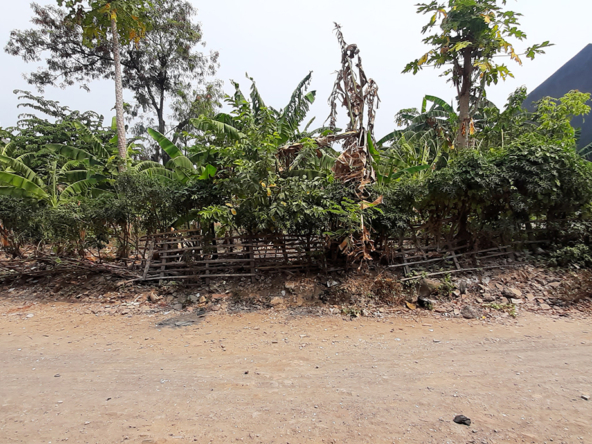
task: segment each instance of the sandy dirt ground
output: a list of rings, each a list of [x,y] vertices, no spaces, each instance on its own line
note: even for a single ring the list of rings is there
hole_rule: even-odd
[[[344,319],[340,316],[294,316],[283,310],[229,315],[214,313],[202,317],[180,313],[108,317],[72,313],[67,303],[21,306],[4,302],[0,309],[0,443],[237,443],[592,443],[592,401],[585,400],[592,390],[592,319],[553,317],[527,313],[503,323],[425,318]],[[473,420],[470,427],[455,424],[452,419],[461,413]]]

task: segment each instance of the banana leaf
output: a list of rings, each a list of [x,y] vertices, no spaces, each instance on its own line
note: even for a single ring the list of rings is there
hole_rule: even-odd
[[[44,199],[50,196],[41,188],[37,185],[31,181],[27,179],[12,173],[4,172],[0,172],[0,185],[5,185],[17,189],[25,191],[29,196],[35,198],[40,199]]]
[[[148,133],[173,160],[178,157],[183,156],[183,154],[180,149],[167,138],[159,132],[150,128],[147,131]]]

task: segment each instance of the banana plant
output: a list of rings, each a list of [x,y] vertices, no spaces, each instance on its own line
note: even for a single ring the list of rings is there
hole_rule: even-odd
[[[255,81],[247,75],[247,77],[251,82],[250,101],[246,98],[242,92],[238,83],[234,82],[235,94],[227,97],[226,101],[233,109],[231,114],[221,113],[212,118],[202,117],[191,120],[192,125],[198,129],[211,134],[219,141],[234,142],[247,138],[249,134],[258,133],[275,134],[278,147],[292,141],[298,141],[309,133],[309,125],[301,132],[300,127],[316,97],[316,91],[308,91],[313,73],[309,73],[295,88],[287,105],[279,110],[266,105],[257,88]]]
[[[20,160],[5,156],[0,156],[0,163],[5,167],[0,173],[0,194],[14,197],[27,198],[43,201],[55,208],[62,202],[71,198],[77,198],[83,195],[90,194],[95,195],[103,191],[94,188],[100,183],[101,178],[94,176],[89,177],[85,171],[84,177],[77,171],[70,171],[66,168],[57,166],[57,160],[50,163],[46,180],[42,180],[38,175]]]
[[[89,151],[60,144],[47,144],[44,150],[51,155],[45,178],[41,178],[34,170],[27,165],[27,161],[32,157],[31,153],[16,157],[10,155],[12,151],[9,143],[3,147],[0,156],[0,194],[16,197],[29,198],[44,201],[51,206],[57,207],[62,201],[87,195],[95,196],[106,191],[107,177],[105,173],[108,161],[109,151],[83,124],[75,124],[78,130],[82,133],[86,132],[91,141]]]
[[[390,142],[393,147],[404,136],[406,140],[416,142],[420,145],[424,145],[428,144],[432,148],[438,145],[442,145],[454,150],[454,141],[457,130],[458,120],[458,116],[453,107],[442,99],[435,96],[427,95],[423,99],[420,112],[415,108],[401,110],[396,116],[397,125],[402,126],[404,129],[394,131],[388,134],[378,141],[377,144],[380,148]]]
[[[204,180],[215,177],[218,171],[216,167],[206,162],[208,156],[201,153],[189,157],[184,154],[181,149],[160,132],[149,128],[148,133],[170,157],[170,160],[164,165],[151,161],[146,161],[138,163],[134,168],[138,172],[162,177],[173,180],[177,180],[184,184],[194,177],[200,180]]]
[[[439,158],[438,155],[432,163],[430,157],[430,150],[426,144],[423,149],[418,152],[414,152],[415,145],[403,144],[407,152],[403,153],[399,150],[386,150],[381,153],[375,146],[371,136],[368,133],[368,145],[369,151],[373,158],[373,167],[376,174],[376,180],[378,184],[388,184],[397,180],[406,175],[418,175],[423,176],[433,167]],[[404,141],[404,137],[398,142]]]

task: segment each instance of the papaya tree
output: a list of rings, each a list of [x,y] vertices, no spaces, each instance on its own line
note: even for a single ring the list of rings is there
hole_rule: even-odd
[[[127,152],[126,132],[124,116],[123,88],[121,58],[121,44],[138,43],[144,36],[149,25],[148,14],[152,7],[151,1],[147,0],[57,0],[60,6],[65,5],[69,11],[68,19],[82,27],[83,31],[83,42],[88,46],[92,47],[95,42],[104,39],[106,35],[110,35],[113,55],[116,99],[116,114],[119,156],[126,160]],[[125,170],[125,163],[121,164],[120,170]]]
[[[456,88],[459,111],[456,145],[462,148],[467,147],[471,136],[475,130],[472,119],[486,95],[486,87],[513,76],[509,67],[497,57],[504,56],[521,65],[523,56],[533,60],[536,55],[544,53],[544,49],[552,44],[547,41],[529,47],[520,55],[511,40],[523,41],[528,37],[519,27],[519,18],[521,14],[504,9],[507,0],[450,0],[443,2],[434,0],[429,3],[418,4],[418,13],[430,14],[430,20],[422,29],[423,34],[431,33],[422,42],[431,47],[428,52],[421,57],[407,64],[403,72],[416,74],[425,67],[445,68],[443,74]]]

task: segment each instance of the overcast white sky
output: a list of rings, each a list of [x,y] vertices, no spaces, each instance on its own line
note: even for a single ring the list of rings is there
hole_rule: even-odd
[[[254,77],[267,104],[279,108],[286,104],[294,87],[310,71],[314,71],[312,88],[319,92],[310,116],[317,116],[317,124],[322,123],[329,113],[327,101],[340,60],[339,48],[333,32],[333,21],[341,23],[347,43],[357,43],[361,51],[366,73],[378,83],[382,102],[377,118],[377,137],[383,135],[394,128],[393,117],[402,108],[419,107],[424,94],[437,95],[449,101],[454,97],[454,92],[437,71],[428,68],[416,76],[400,74],[406,63],[425,53],[420,30],[428,18],[415,14],[417,0],[295,0],[190,0],[198,9],[198,20],[202,22],[207,48],[220,51],[221,67],[217,76],[225,82],[225,90],[231,93],[230,79],[239,81],[246,93],[248,86],[245,72]],[[521,85],[526,85],[530,92],[592,41],[590,22],[592,4],[591,0],[508,0],[508,7],[523,14],[521,27],[528,35],[528,42],[516,45],[521,49],[532,43],[550,40],[556,45],[534,61],[527,60],[524,66],[511,66],[517,78],[493,87],[488,97],[500,106],[504,104],[508,94]],[[22,78],[22,73],[36,67],[1,51],[0,56],[0,127],[6,127],[15,124],[18,112],[16,98],[12,91],[16,89],[32,89]],[[113,115],[114,93],[112,83],[103,81],[94,83],[90,94],[74,86],[64,90],[47,88],[45,96],[82,111],[92,109],[108,116]],[[25,0],[3,1],[0,41],[2,49],[8,40],[10,29],[29,29],[31,13],[29,2]],[[37,0],[41,4],[52,4],[56,0]],[[131,94],[126,91],[126,99],[131,100]]]

